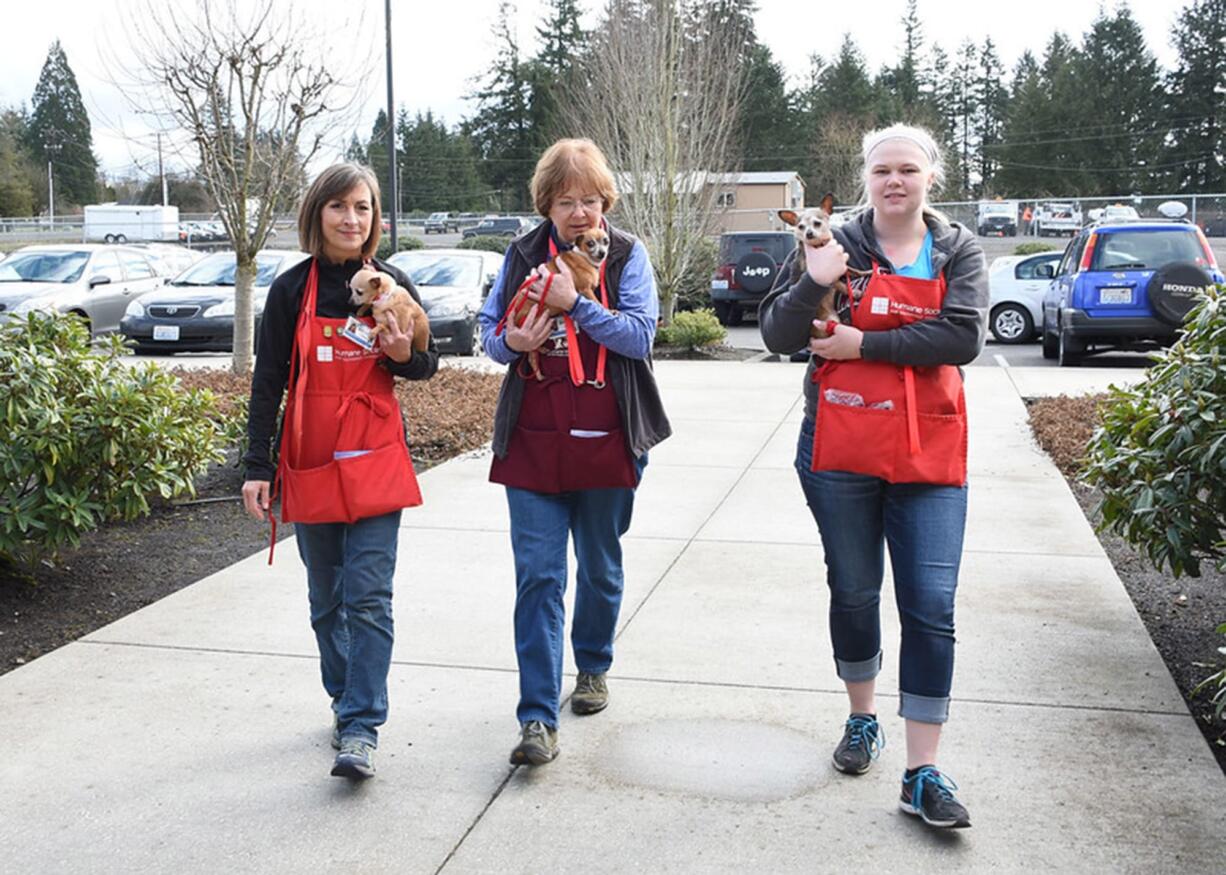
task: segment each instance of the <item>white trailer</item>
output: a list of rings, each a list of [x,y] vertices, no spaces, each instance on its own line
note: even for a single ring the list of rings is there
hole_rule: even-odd
[[[85,206],[84,211],[84,236],[86,241],[113,243],[135,241],[177,242],[179,238],[179,211],[177,206],[104,204]]]
[[[1038,236],[1061,235],[1075,236],[1082,226],[1082,213],[1079,205],[1071,202],[1046,202],[1038,205],[1033,221],[1033,233]]]

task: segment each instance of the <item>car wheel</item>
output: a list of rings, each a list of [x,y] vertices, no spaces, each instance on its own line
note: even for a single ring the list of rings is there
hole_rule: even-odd
[[[104,242],[107,244],[113,244],[115,241],[115,235],[107,233],[109,234],[104,235]]]
[[[1033,333],[1033,319],[1025,308],[1015,304],[1006,304],[997,308],[992,314],[990,324],[992,334],[998,342],[1008,344],[1018,344],[1028,341]]]
[[[115,235],[115,242],[120,244],[127,243],[127,238],[123,233]]]
[[[712,304],[713,309],[720,324],[727,326],[731,325],[731,314],[734,306],[731,302],[725,301],[714,301]]]
[[[1047,360],[1055,360],[1058,355],[1058,341],[1054,334],[1046,330],[1042,332],[1041,346],[1043,358]]]
[[[470,324],[466,343],[461,342],[459,345],[458,354],[462,356],[475,356],[479,343],[479,328],[475,322]]]
[[[1146,295],[1155,314],[1163,321],[1171,325],[1178,326],[1183,324],[1188,314],[1198,301],[1198,292],[1214,284],[1206,272],[1195,264],[1184,262],[1178,262],[1165,265],[1154,273],[1146,287]]]
[[[1058,331],[1058,365],[1062,367],[1073,366],[1080,363],[1084,350],[1084,346],[1075,340],[1065,331],[1061,327]]]

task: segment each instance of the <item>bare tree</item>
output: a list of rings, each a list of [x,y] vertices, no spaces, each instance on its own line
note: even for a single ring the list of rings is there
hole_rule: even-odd
[[[624,196],[618,209],[621,220],[648,245],[656,273],[664,324],[671,322],[678,290],[699,249],[698,240],[712,233],[718,186],[711,175],[734,170],[731,154],[743,92],[743,60],[751,28],[738,3],[727,0],[607,0],[601,21],[593,35],[591,48],[579,68],[585,80],[582,100],[572,102],[565,108],[566,124],[575,134],[588,136],[603,148],[614,166]]]
[[[143,16],[134,16],[129,26],[134,33],[127,59],[116,64],[128,81],[126,91],[135,109],[158,117],[168,132],[185,136],[236,252],[233,370],[238,374],[250,371],[253,359],[253,286],[257,271],[256,256],[268,236],[276,213],[290,209],[301,191],[306,165],[319,150],[329,127],[345,121],[336,111],[352,106],[352,90],[323,62],[323,49],[331,44],[324,34],[311,33],[294,9],[276,0],[195,0],[194,10],[181,4],[147,3]]]

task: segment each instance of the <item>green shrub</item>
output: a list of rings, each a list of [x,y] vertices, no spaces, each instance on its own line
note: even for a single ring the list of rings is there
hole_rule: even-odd
[[[397,251],[403,251],[421,249],[425,247],[425,243],[422,239],[408,235],[404,235],[397,238]],[[380,240],[376,253],[376,257],[380,259],[386,259],[393,254],[391,248],[391,240],[390,235],[384,235]]]
[[[465,249],[489,251],[500,253],[505,253],[513,238],[509,236],[478,235],[464,239],[456,247],[460,249]]]
[[[1051,251],[1055,251],[1057,247],[1049,243],[1033,241],[1018,244],[1014,249],[1013,254],[1020,256],[1028,255]]]
[[[149,512],[149,497],[171,498],[183,493],[194,494],[193,477],[223,457],[223,426],[212,392],[182,390],[175,378],[151,363],[132,369],[119,360],[126,350],[117,336],[94,346],[80,320],[32,312],[24,322],[11,322],[0,334],[0,560],[31,564],[79,541],[80,534],[110,519],[130,520]]]
[[[661,327],[657,332],[657,342],[685,347],[694,350],[720,343],[727,336],[727,331],[719,322],[713,310],[702,309],[680,312],[675,315],[671,325]]]
[[[1125,390],[1113,386],[1103,410],[1103,422],[1091,439],[1084,479],[1103,490],[1102,526],[1118,533],[1145,554],[1158,570],[1168,566],[1175,575],[1199,576],[1201,561],[1214,560],[1218,568],[1226,571],[1226,286],[1217,286],[1189,314],[1182,335],[1170,349],[1153,356],[1155,362],[1137,387]]]
[[[711,284],[712,276],[717,268],[719,255],[717,242],[708,238],[702,238],[694,245],[694,252],[689,265],[678,281],[676,291],[676,311],[694,310],[710,306]]]
[[[1226,710],[1226,667],[1222,669],[1200,682],[1192,691],[1193,696],[1204,690],[1216,686],[1216,690],[1210,698],[1210,702],[1214,705],[1217,719],[1221,720]],[[1217,627],[1215,631],[1220,634],[1226,635],[1226,622]],[[1226,646],[1217,648],[1219,653],[1226,656]]]

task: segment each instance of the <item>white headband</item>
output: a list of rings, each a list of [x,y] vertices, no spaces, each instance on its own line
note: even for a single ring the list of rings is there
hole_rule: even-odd
[[[915,144],[925,156],[931,166],[935,166],[937,162],[937,155],[933,150],[930,144],[926,143],[920,138],[907,131],[887,128],[880,132],[874,139],[865,151],[865,157],[866,161],[873,151],[883,143],[892,140],[904,140]]]

